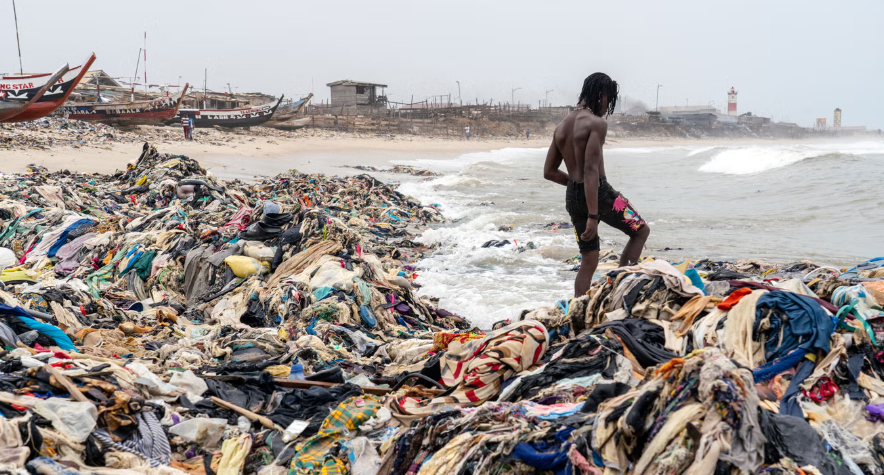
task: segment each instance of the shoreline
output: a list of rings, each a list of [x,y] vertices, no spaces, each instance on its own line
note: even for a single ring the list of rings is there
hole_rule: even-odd
[[[487,152],[507,148],[546,148],[551,140],[549,136],[534,137],[530,140],[505,138],[474,138],[468,141],[462,139],[406,135],[378,136],[341,132],[315,131],[282,133],[273,129],[257,128],[252,131],[229,131],[198,129],[196,141],[180,140],[177,127],[151,127],[140,129],[136,133],[119,131],[119,136],[112,140],[88,142],[73,146],[68,144],[52,145],[48,148],[0,148],[1,173],[25,172],[30,163],[45,167],[50,171],[68,169],[86,173],[111,173],[125,168],[133,156],[137,157],[145,141],[164,149],[174,148],[176,152],[198,161],[210,171],[244,165],[240,159],[255,159],[278,168],[278,160],[293,159],[293,164],[282,169],[295,168],[309,173],[345,174],[342,165],[357,165],[386,166],[392,161],[416,152],[435,158],[453,158],[464,153]],[[766,145],[792,143],[809,144],[832,141],[832,139],[741,139],[625,138],[608,137],[606,149],[629,148],[698,146]],[[21,131],[14,129],[0,129],[1,137],[29,139],[50,134],[54,131]],[[353,163],[348,154],[360,151],[360,163]],[[311,163],[310,157],[322,158],[322,163]],[[266,170],[275,175],[276,170]]]

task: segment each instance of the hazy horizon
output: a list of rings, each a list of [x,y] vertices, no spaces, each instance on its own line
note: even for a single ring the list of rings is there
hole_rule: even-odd
[[[811,127],[818,116],[831,122],[834,108],[843,109],[843,124],[883,128],[884,70],[879,50],[883,40],[876,24],[884,17],[884,1],[856,1],[836,6],[818,1],[741,2],[728,11],[720,3],[699,1],[610,3],[584,2],[471,2],[456,0],[430,5],[394,0],[369,7],[356,2],[257,2],[248,6],[228,1],[180,3],[164,0],[122,8],[120,2],[96,1],[16,1],[24,72],[50,72],[66,62],[76,67],[93,51],[99,56],[93,67],[125,80],[133,74],[146,30],[148,79],[151,84],[177,84],[179,79],[203,87],[204,68],[208,68],[208,88],[215,91],[256,92],[301,97],[312,91],[317,102],[329,98],[327,83],[345,78],[386,84],[390,101],[410,102],[448,93],[456,103],[460,81],[463,102],[507,102],[513,94],[517,102],[538,105],[548,89],[552,105],[573,105],[585,75],[603,70],[621,84],[621,95],[654,108],[656,85],[661,83],[659,106],[710,104],[725,109],[727,88],[737,88],[739,110]],[[0,5],[0,72],[17,74],[19,67],[11,0]]]

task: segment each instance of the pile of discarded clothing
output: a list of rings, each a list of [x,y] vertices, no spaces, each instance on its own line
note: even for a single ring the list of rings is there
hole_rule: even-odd
[[[431,250],[415,242],[418,232],[443,218],[437,207],[424,205],[367,175],[339,178],[289,172],[252,183],[219,181],[188,157],[161,154],[147,143],[138,159],[114,176],[50,172],[33,166],[27,174],[0,176],[0,441],[0,472],[43,474],[330,474],[573,473],[698,474],[705,473],[884,474],[884,259],[871,260],[851,269],[754,261],[670,263],[649,258],[632,267],[605,264],[587,295],[532,310],[482,331],[417,292],[415,260]]]
[[[401,165],[397,165],[388,169],[384,169],[366,165],[358,165],[349,167],[362,171],[379,172],[402,174],[425,177],[435,177],[440,175],[438,174],[427,170],[409,166]]]

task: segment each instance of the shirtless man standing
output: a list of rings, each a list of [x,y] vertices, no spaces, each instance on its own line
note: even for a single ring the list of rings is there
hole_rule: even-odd
[[[575,282],[575,297],[586,295],[598,264],[599,251],[598,222],[601,221],[625,233],[630,238],[620,257],[620,266],[636,263],[650,232],[649,227],[625,197],[614,189],[606,180],[602,149],[605,142],[607,127],[606,117],[613,113],[618,95],[618,84],[605,74],[596,72],[585,79],[579,99],[577,110],[573,111],[557,126],[544,166],[544,178],[567,187],[566,198],[566,208],[574,225],[582,260]],[[564,160],[567,173],[558,169]]]

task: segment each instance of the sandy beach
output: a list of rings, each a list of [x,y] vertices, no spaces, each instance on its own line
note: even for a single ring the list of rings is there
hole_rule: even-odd
[[[383,167],[396,160],[407,160],[418,154],[425,158],[447,159],[473,152],[484,152],[508,148],[547,148],[551,137],[513,138],[474,138],[470,140],[407,135],[381,136],[326,131],[284,132],[261,128],[250,131],[199,130],[195,141],[181,140],[177,128],[143,127],[130,132],[118,132],[115,140],[82,139],[79,145],[60,144],[47,147],[22,147],[0,150],[0,173],[24,172],[31,163],[53,171],[66,169],[89,173],[108,173],[125,168],[126,164],[138,157],[144,141],[149,141],[164,152],[184,155],[199,161],[208,169],[223,178],[245,178],[257,175],[272,174],[291,168],[310,173],[349,174],[346,167],[357,165]],[[779,141],[759,139],[686,139],[665,138],[643,139],[623,139],[609,136],[607,149],[676,146],[773,144]],[[5,136],[45,137],[56,132],[7,130],[0,131]],[[814,143],[812,139],[802,143]]]
[[[513,147],[544,147],[547,141],[538,139],[526,140],[477,139],[468,141],[406,136],[386,137],[362,136],[345,133],[302,134],[292,138],[234,134],[223,132],[208,131],[194,141],[174,140],[150,140],[149,135],[143,139],[154,144],[163,152],[185,155],[198,160],[208,168],[236,168],[247,163],[242,159],[252,159],[260,162],[285,159],[291,161],[287,168],[304,168],[303,171],[333,173],[333,169],[346,165],[363,165],[382,166],[388,163],[392,156],[407,155],[411,153],[457,155],[464,153],[484,151]],[[90,173],[99,172],[105,173],[124,168],[128,162],[137,158],[141,151],[143,142],[135,140],[128,142],[110,142],[76,148],[69,146],[54,146],[47,150],[37,148],[10,150],[0,150],[1,171],[9,173],[25,171],[30,163],[43,166],[52,171],[66,169]],[[351,152],[361,151],[358,164],[354,162]],[[324,160],[310,160],[316,156],[322,156]],[[249,168],[254,170],[254,163]]]

